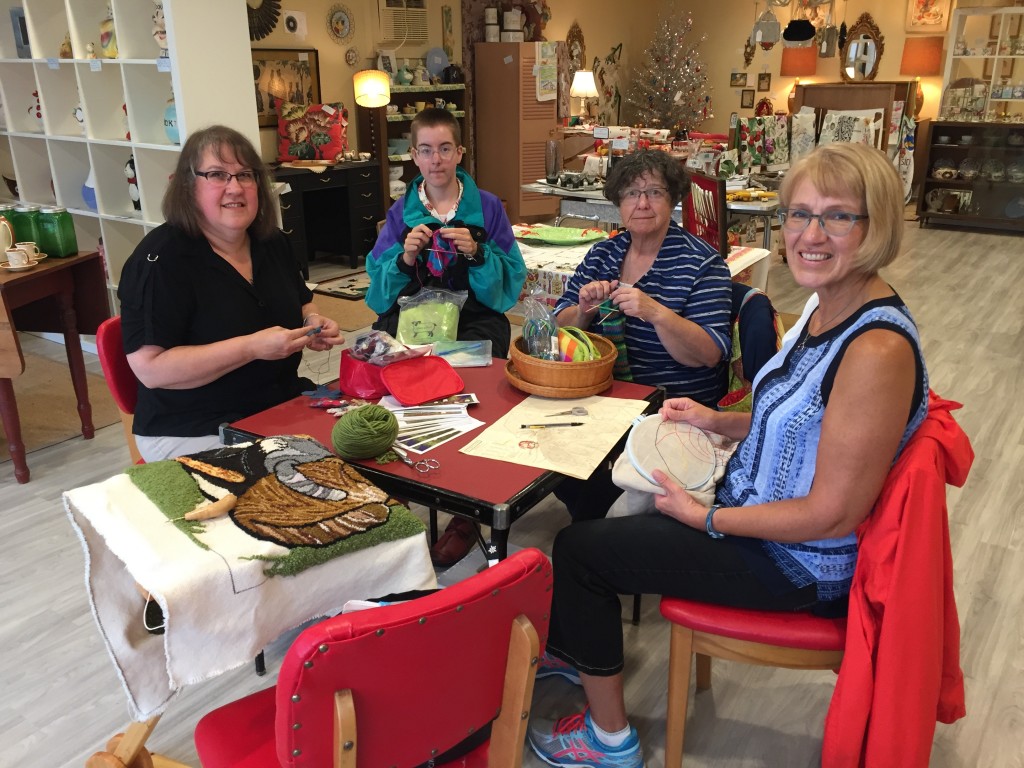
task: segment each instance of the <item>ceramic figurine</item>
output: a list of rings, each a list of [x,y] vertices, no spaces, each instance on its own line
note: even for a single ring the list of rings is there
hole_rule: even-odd
[[[396,74],[396,80],[399,85],[411,85],[415,78],[413,71],[409,69],[409,62],[406,58],[403,65]]]
[[[100,52],[102,57],[113,59],[118,57],[118,50],[112,8],[108,5],[106,18],[100,22]]]
[[[96,59],[97,57],[95,51],[95,45],[92,41],[86,44],[86,59]]]
[[[155,6],[152,18],[153,24],[152,35],[156,43],[160,49],[160,57],[168,57],[168,46],[166,34],[166,28],[165,17],[162,0],[153,0]]]
[[[133,206],[136,211],[141,211],[141,203],[139,190],[136,175],[136,170],[134,156],[130,155],[128,160],[124,168],[124,172],[128,183],[129,193]]]
[[[73,52],[70,37],[70,33],[66,32],[64,40],[61,43],[59,47],[59,58],[64,59],[69,59],[73,58]]]
[[[429,73],[425,67],[421,65],[416,68],[416,82],[420,84],[426,85],[430,84],[430,77]]]

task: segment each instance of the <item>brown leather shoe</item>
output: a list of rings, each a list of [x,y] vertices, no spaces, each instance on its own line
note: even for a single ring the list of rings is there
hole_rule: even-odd
[[[445,530],[430,550],[431,559],[434,565],[440,567],[451,566],[466,556],[471,550],[476,540],[477,534],[476,525],[470,521],[457,517],[453,517]]]

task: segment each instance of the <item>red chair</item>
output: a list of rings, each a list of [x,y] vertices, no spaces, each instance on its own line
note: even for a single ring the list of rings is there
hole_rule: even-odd
[[[520,766],[537,663],[547,634],[552,582],[551,565],[536,548],[517,552],[484,572],[429,596],[404,603],[336,616],[302,631],[285,656],[276,686],[233,702],[204,716],[196,726],[195,743],[204,768],[292,766],[336,767],[347,766],[413,766],[435,759],[493,721],[490,739],[459,759],[459,766]]]
[[[968,439],[949,412],[961,406],[929,393],[929,414],[890,471],[872,513],[858,528],[859,555],[850,595],[850,618],[826,619],[806,613],[742,610],[663,596],[660,613],[672,623],[670,655],[665,767],[678,768],[682,763],[692,655],[696,655],[696,690],[711,686],[711,657],[792,669],[838,669],[843,662],[824,728],[823,765],[886,765],[927,766],[936,720],[949,723],[964,715],[963,677],[959,665],[959,626],[952,586],[952,569],[945,496],[947,483],[962,487],[974,456]]]
[[[137,403],[138,391],[138,380],[128,363],[123,348],[120,316],[115,316],[104,321],[97,330],[97,348],[101,366],[110,392],[119,410],[132,462],[136,464],[144,463],[137,447],[132,430],[133,415]]]

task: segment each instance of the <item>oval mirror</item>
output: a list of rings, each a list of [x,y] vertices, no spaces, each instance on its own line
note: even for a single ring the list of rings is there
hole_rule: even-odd
[[[849,29],[846,42],[841,52],[840,59],[841,76],[844,81],[860,81],[873,80],[876,76],[884,48],[884,38],[870,14],[864,12]]]

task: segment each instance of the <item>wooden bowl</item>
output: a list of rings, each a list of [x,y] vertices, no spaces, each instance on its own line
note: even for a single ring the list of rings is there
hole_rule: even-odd
[[[554,390],[563,389],[580,390],[606,384],[611,378],[618,351],[613,343],[604,337],[587,332],[588,336],[600,353],[600,358],[591,361],[573,362],[551,361],[533,357],[527,353],[525,339],[520,335],[512,344],[510,357],[519,378],[530,384]]]

